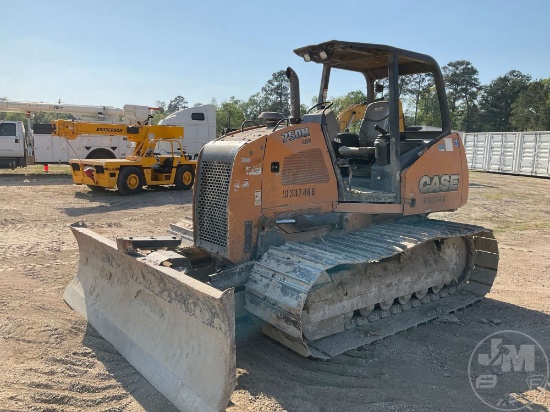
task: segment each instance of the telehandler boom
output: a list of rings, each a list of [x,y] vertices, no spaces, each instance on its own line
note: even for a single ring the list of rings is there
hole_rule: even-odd
[[[448,108],[441,71],[433,57],[384,45],[331,41],[294,50],[298,56],[323,66],[318,102],[307,114],[301,116],[298,77],[292,69],[286,69],[291,87],[291,116],[265,115],[266,125],[240,129],[205,145],[199,156],[193,204],[193,218],[171,226],[183,238],[119,237],[114,243],[77,224],[72,228],[79,244],[80,260],[78,273],[63,297],[142,374],[181,410],[224,410],[235,386],[235,318],[245,315],[257,320],[265,334],[302,355],[325,360],[466,306],[482,298],[491,289],[498,263],[498,246],[490,229],[428,218],[434,212],[455,210],[467,203],[468,173],[464,149],[458,134],[451,132]],[[360,72],[366,80],[367,104],[359,133],[343,145],[337,119],[326,99],[331,70]],[[439,131],[400,126],[398,77],[421,73],[433,76],[441,117]],[[389,100],[375,100],[376,81],[388,79]]]

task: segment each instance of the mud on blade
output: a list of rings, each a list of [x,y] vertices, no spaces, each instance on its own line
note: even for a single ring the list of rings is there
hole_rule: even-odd
[[[75,278],[65,291],[64,300],[81,315],[107,340],[157,389],[181,411],[212,411],[225,409],[236,384],[235,326],[233,290],[220,291],[167,267],[149,265],[137,258],[118,251],[115,243],[85,228],[71,227],[79,246],[80,258],[78,272]]]

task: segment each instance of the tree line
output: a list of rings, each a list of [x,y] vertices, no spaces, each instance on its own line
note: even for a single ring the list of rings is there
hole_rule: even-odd
[[[532,79],[530,75],[524,74],[517,70],[512,70],[483,86],[479,79],[479,71],[467,60],[457,60],[449,63],[442,68],[445,83],[452,129],[467,132],[501,132],[550,130],[550,79]],[[287,117],[290,113],[290,94],[289,85],[284,69],[274,73],[261,89],[246,100],[240,100],[234,97],[219,104],[213,98],[212,103],[216,105],[218,134],[224,130],[238,128],[244,120],[255,120],[262,111],[282,112]],[[434,80],[431,74],[400,76],[399,91],[407,125],[422,125],[441,126],[441,120]],[[342,96],[330,97],[336,114],[350,105],[367,101],[366,93],[361,90],[354,90]],[[307,107],[302,104],[300,112],[305,113]],[[316,104],[316,97],[313,97],[311,105]],[[387,80],[379,82],[383,85],[387,85]]]
[[[533,80],[530,76],[514,69],[484,85],[480,83],[478,70],[467,60],[457,60],[449,63],[442,68],[453,129],[468,132],[498,132],[550,130],[550,78]],[[220,103],[214,98],[210,102],[216,106],[218,135],[226,131],[239,128],[245,120],[256,121],[260,112],[279,112],[286,116],[290,115],[290,88],[284,69],[274,73],[260,90],[244,101],[233,97]],[[400,76],[399,90],[406,125],[423,125],[440,126],[440,112],[433,77],[429,74]],[[158,108],[154,115],[151,123],[155,124],[170,114],[189,107],[188,101],[182,96],[178,95],[167,103],[160,101],[155,102]],[[359,89],[342,96],[330,97],[336,114],[350,105],[363,102],[367,99],[365,92]],[[33,121],[37,123],[48,123],[58,118],[70,118],[70,116],[51,113],[35,113]],[[0,113],[0,120],[25,120],[25,115],[18,113]],[[302,104],[301,113],[305,112],[308,108]],[[379,82],[383,85],[387,84],[387,80]],[[311,106],[317,102],[314,96]],[[203,104],[198,102],[194,106]]]

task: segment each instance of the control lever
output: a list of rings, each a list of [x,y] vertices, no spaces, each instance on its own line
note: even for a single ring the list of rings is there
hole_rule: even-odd
[[[377,131],[383,135],[384,135],[384,136],[388,134],[388,132],[377,124],[374,127],[376,131]]]

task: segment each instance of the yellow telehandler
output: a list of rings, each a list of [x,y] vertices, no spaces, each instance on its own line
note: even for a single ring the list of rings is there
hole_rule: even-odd
[[[179,126],[132,126],[117,124],[110,124],[87,122],[76,122],[69,120],[56,120],[53,134],[71,140],[83,135],[125,136],[135,145],[132,155],[122,159],[71,159],[70,162],[74,184],[84,184],[93,190],[104,188],[117,188],[120,193],[124,195],[139,193],[145,185],[149,186],[162,185],[175,185],[178,189],[185,190],[191,189],[193,185],[196,167],[196,162],[186,155],[181,144],[181,140],[184,135],[184,128]],[[154,151],[160,142],[168,142],[171,147],[168,155],[162,155]]]

